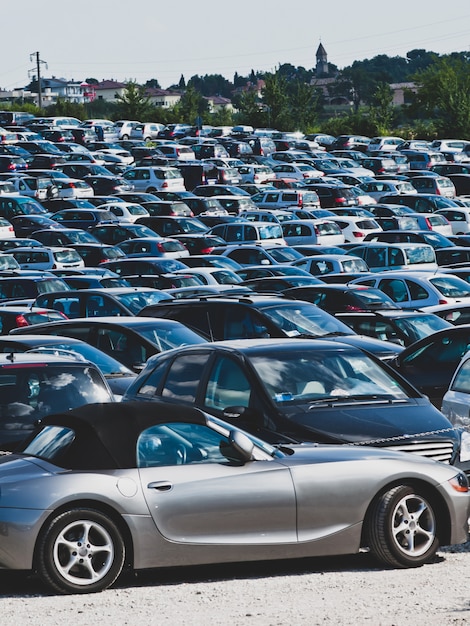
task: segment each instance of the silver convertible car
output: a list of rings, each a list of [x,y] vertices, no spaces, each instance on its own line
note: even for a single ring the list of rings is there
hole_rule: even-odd
[[[158,567],[355,553],[367,547],[381,562],[393,567],[416,567],[432,559],[439,545],[466,542],[470,501],[467,477],[454,467],[409,454],[380,449],[310,444],[274,447],[195,408],[169,404],[132,402],[88,405],[66,413],[45,417],[40,427],[22,447],[22,452],[0,457],[0,565],[7,569],[34,570],[48,586],[58,593],[99,592],[114,583],[125,567],[137,569]]]

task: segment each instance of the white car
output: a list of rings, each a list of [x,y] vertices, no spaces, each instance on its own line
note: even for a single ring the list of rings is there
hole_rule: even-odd
[[[369,233],[381,232],[382,229],[378,222],[372,218],[352,216],[340,216],[329,218],[339,226],[345,238],[345,242],[350,243],[361,243]]]
[[[54,181],[54,186],[58,189],[57,197],[62,198],[88,198],[94,196],[94,190],[92,186],[86,183],[86,181],[80,179],[64,178],[56,178]]]
[[[447,303],[470,302],[470,284],[454,275],[437,272],[425,271],[398,270],[381,272],[370,276],[353,280],[351,284],[362,284],[380,289],[402,308],[410,309],[419,309],[429,306]]]
[[[470,233],[470,207],[451,207],[453,208],[440,209],[435,212],[435,215],[442,215],[447,219],[451,227],[453,235],[457,235]]]
[[[232,270],[227,268],[213,267],[191,267],[186,269],[173,272],[175,274],[179,274],[195,276],[200,280],[202,284],[210,286],[215,286],[220,290],[228,290],[239,287],[243,281],[241,277]]]
[[[311,244],[335,246],[345,243],[345,237],[340,227],[333,219],[324,218],[283,221],[281,224],[284,238],[288,246]]]
[[[178,169],[174,167],[164,166],[155,166],[151,167],[137,167],[127,170],[122,176],[128,183],[133,184],[136,191],[142,191],[148,193],[161,190],[170,191],[186,191],[183,177]]]
[[[388,180],[384,180],[365,181],[357,185],[359,187],[366,193],[374,198],[378,203],[382,197],[388,194],[416,194],[418,193],[415,187],[408,181]]]
[[[319,276],[332,273],[336,274],[341,273],[349,273],[368,272],[369,268],[364,260],[360,258],[347,255],[335,254],[314,254],[294,262],[292,265],[308,272],[315,276]]]
[[[314,167],[304,163],[280,163],[273,166],[272,169],[276,178],[287,178],[299,180],[303,180],[313,178],[318,178],[324,176],[324,172],[314,168]]]
[[[257,164],[245,164],[241,166],[236,166],[240,174],[242,183],[264,183],[276,179],[276,175],[271,168],[265,165]]]
[[[182,161],[195,161],[196,157],[195,153],[190,146],[179,144],[173,143],[158,144],[158,150],[168,158],[177,160]]]
[[[420,230],[431,230],[439,233],[447,237],[452,236],[453,232],[452,226],[444,215],[436,213],[416,213],[412,215],[418,222],[418,226]]]
[[[119,218],[120,221],[125,222],[133,222],[142,217],[147,217],[151,214],[141,205],[137,203],[117,201],[115,202],[111,202],[100,205],[97,208],[110,211]]]
[[[43,247],[14,248],[9,252],[16,260],[22,269],[42,270],[61,269],[77,269],[84,268],[85,264],[83,259],[75,249],[63,247]]]
[[[131,120],[119,120],[114,123],[114,128],[119,140],[124,139],[131,139],[132,130],[143,123],[139,121]]]

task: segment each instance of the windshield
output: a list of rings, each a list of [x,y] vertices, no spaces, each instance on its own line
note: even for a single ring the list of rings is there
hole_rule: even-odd
[[[426,245],[426,246],[411,248],[403,248],[403,252],[407,259],[409,265],[425,263],[436,263],[434,249],[430,246]]]
[[[157,319],[155,326],[151,325],[143,325],[133,326],[133,330],[158,347],[158,351],[165,351],[185,345],[199,344],[207,342],[204,338],[195,332],[179,323],[177,323],[166,326],[159,324]]]
[[[299,403],[320,400],[352,400],[369,399],[373,397],[390,400],[403,400],[408,398],[406,392],[396,380],[378,364],[365,354],[346,350],[309,352],[308,358],[297,349],[290,352],[282,352],[280,358],[271,353],[267,355],[258,355],[251,358],[252,364],[274,402],[280,404],[287,402]]]
[[[351,335],[356,334],[351,329],[333,316],[312,304],[297,301],[295,303],[272,307],[263,307],[262,312],[279,328],[289,337],[293,337],[301,335],[306,335],[316,337],[321,337],[331,335]]]
[[[410,317],[396,318],[395,321],[396,326],[407,336],[413,341],[413,342],[428,336],[437,331],[449,327],[449,325],[447,321],[434,314],[430,314],[428,315],[418,315]]]
[[[137,290],[135,292],[120,294],[114,294],[114,297],[131,311],[135,315],[143,308],[148,305],[156,304],[158,301],[171,299],[171,296],[159,290],[151,290],[147,291]]]

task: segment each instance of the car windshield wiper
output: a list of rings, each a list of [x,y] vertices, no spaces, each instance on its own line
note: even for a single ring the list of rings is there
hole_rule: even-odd
[[[391,403],[395,401],[402,401],[405,399],[398,399],[392,396],[383,394],[350,394],[346,395],[338,395],[330,396],[309,400],[310,405],[328,404],[337,403],[364,402],[372,402]]]

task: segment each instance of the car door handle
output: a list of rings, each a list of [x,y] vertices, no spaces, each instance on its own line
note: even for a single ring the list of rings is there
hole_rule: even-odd
[[[171,490],[173,486],[171,482],[165,481],[160,481],[156,482],[152,482],[148,484],[148,488],[160,491],[166,491]]]

